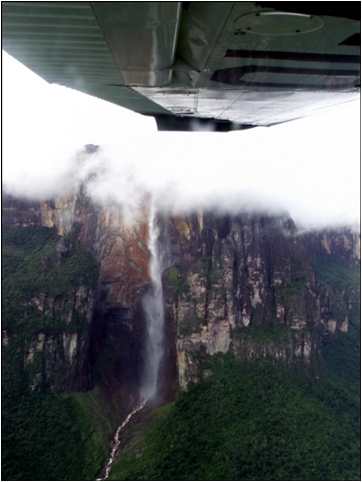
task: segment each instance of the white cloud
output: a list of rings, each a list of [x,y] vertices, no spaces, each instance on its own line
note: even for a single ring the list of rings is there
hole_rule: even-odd
[[[59,190],[59,179],[71,166],[76,151],[87,143],[95,143],[102,144],[125,138],[131,132],[156,131],[156,124],[153,118],[139,115],[128,110],[96,98],[62,86],[48,83],[3,51],[3,174],[5,183],[14,190],[26,194],[43,196]]]
[[[50,86],[10,58],[4,55],[4,181],[13,191],[33,196],[48,196],[69,186],[69,173],[78,178],[84,171],[74,170],[75,151],[87,143],[102,144],[100,155],[93,156],[87,169],[103,170],[92,184],[92,193],[98,200],[115,199],[124,204],[131,214],[136,209],[146,191],[152,193],[162,207],[180,210],[203,206],[236,211],[243,207],[267,209],[272,211],[287,210],[300,223],[319,226],[357,223],[359,218],[359,105],[357,101],[319,112],[308,118],[268,128],[259,128],[246,131],[225,133],[173,133],[157,132],[153,120],[83,94],[56,86]]]

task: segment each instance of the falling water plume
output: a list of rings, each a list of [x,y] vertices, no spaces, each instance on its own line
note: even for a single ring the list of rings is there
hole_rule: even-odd
[[[146,294],[143,300],[143,304],[146,320],[146,328],[147,332],[145,366],[143,380],[141,388],[141,399],[147,400],[151,400],[155,398],[157,394],[159,370],[164,350],[163,344],[164,338],[164,309],[162,283],[162,261],[159,249],[159,232],[154,205],[152,204],[150,209],[149,226],[149,235],[148,246],[150,253],[150,269],[151,287],[149,293]]]

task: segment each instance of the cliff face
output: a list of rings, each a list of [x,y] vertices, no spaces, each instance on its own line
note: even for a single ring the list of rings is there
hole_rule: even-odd
[[[9,480],[40,480],[46,473],[49,480],[94,480],[99,474],[108,453],[110,441],[117,426],[138,398],[140,372],[143,368],[144,324],[141,302],[143,294],[149,285],[147,238],[147,223],[142,221],[131,226],[125,226],[120,208],[113,206],[106,210],[92,204],[82,190],[44,203],[21,200],[5,195],[3,199],[3,279],[2,368],[3,434],[7,449],[3,454],[4,473]]]
[[[142,301],[150,286],[147,207],[131,225],[126,223],[121,209],[118,205],[98,206],[87,197],[84,186],[76,192],[47,202],[29,202],[5,196],[3,200],[3,297],[2,340],[3,403],[7,452],[3,457],[8,480],[28,480],[41,477],[45,469],[50,479],[93,479],[99,474],[108,451],[110,438],[116,427],[137,401],[146,359],[146,323]],[[160,250],[167,261],[162,280],[165,308],[164,354],[159,376],[161,401],[174,400],[177,390],[182,390],[210,375],[210,357],[228,352],[240,360],[269,359],[300,367],[317,379],[332,367],[345,380],[352,375],[354,380],[359,380],[359,235],[348,229],[299,233],[290,218],[245,214],[231,216],[202,212],[181,217],[158,215]]]
[[[162,275],[166,310],[166,339],[165,354],[161,372],[161,385],[165,398],[172,398],[178,385],[182,390],[208,373],[203,370],[203,362],[214,354],[231,352],[241,359],[270,358],[292,364],[301,364],[317,375],[323,362],[323,348],[330,340],[349,331],[351,323],[358,319],[359,301],[359,235],[349,230],[298,233],[293,221],[286,216],[275,217],[246,214],[230,216],[204,212],[180,218],[159,216],[161,249],[168,250],[169,266]],[[23,344],[21,359],[33,388],[45,385],[55,390],[87,389],[95,384],[100,385],[111,399],[128,407],[134,403],[137,396],[144,364],[145,326],[142,299],[150,283],[148,268],[149,264],[147,210],[132,226],[125,223],[121,208],[115,205],[99,206],[92,203],[81,187],[79,192],[46,203],[26,203],[7,196],[4,202],[4,220],[10,235],[9,258],[12,263],[23,255],[21,241],[11,240],[12,229],[24,230],[23,241],[32,229],[44,230],[43,253],[29,263],[34,267],[38,262],[49,275],[40,285],[34,284],[28,299],[9,318],[40,317],[49,324],[48,330],[28,320],[26,327],[32,327]],[[3,346],[8,348],[16,330],[5,322]],[[69,276],[69,266],[78,263],[76,278],[61,278],[62,269]],[[59,276],[61,288],[53,290]],[[17,277],[14,284],[22,282]]]
[[[176,334],[176,350],[179,386],[186,388],[190,382],[198,382],[207,372],[203,372],[202,366],[207,357],[219,353],[233,352],[240,359],[270,358],[292,364],[301,364],[317,374],[323,361],[323,346],[340,333],[348,332],[351,322],[359,319],[359,236],[349,230],[298,233],[292,220],[287,217],[270,217],[246,214],[235,216],[216,216],[210,213],[200,214],[183,218],[164,219],[164,237],[168,237],[172,252],[173,266],[164,273],[164,285],[168,324],[174,327]]]
[[[30,386],[34,389],[42,384],[45,375],[49,389],[56,391],[88,389],[96,384],[111,402],[122,407],[121,413],[133,405],[138,395],[141,373],[143,368],[145,325],[142,304],[142,298],[149,285],[149,254],[147,246],[148,226],[146,214],[131,225],[125,223],[121,208],[115,205],[100,207],[91,202],[82,188],[77,192],[46,202],[29,202],[6,196],[3,203],[4,209],[5,229],[11,233],[15,229],[24,241],[29,234],[29,230],[51,233],[54,250],[47,254],[47,262],[41,257],[33,262],[37,270],[36,262],[43,263],[48,272],[49,285],[44,287],[34,287],[31,302],[34,307],[36,317],[46,318],[55,323],[64,322],[56,334],[45,333],[41,326],[44,321],[39,321],[32,337],[27,335],[22,355]],[[97,267],[97,274],[91,273],[83,262],[82,275],[85,281],[92,279],[92,285],[89,289],[81,283],[51,297],[49,293],[57,282],[55,271],[61,269],[70,257],[74,262],[79,252],[86,253]],[[73,318],[82,316],[86,321],[81,333],[70,328]],[[3,345],[7,347],[12,339],[11,330],[3,331]],[[24,318],[26,310],[24,306],[19,309],[18,317]],[[12,250],[12,240],[8,248]],[[9,312],[10,319],[15,316]],[[9,301],[12,296],[9,290]]]
[[[99,272],[96,301],[90,333],[91,343],[88,356],[95,383],[102,387],[108,399],[127,410],[133,406],[138,396],[144,362],[145,324],[142,306],[142,298],[149,284],[149,254],[147,246],[148,228],[146,213],[131,225],[125,223],[121,208],[115,204],[105,207],[98,206],[92,203],[81,188],[78,193],[41,205],[42,219],[43,224],[54,228],[60,233],[73,232],[80,244],[91,251],[98,263]]]
[[[95,292],[97,276],[97,265],[91,254],[81,248],[74,237],[61,238],[54,230],[45,228],[41,224],[41,217],[38,203],[25,203],[6,196],[3,205],[4,220],[3,243],[3,276],[4,296],[2,329],[3,365],[6,380],[11,388],[15,381],[22,379],[22,383],[34,390],[68,391],[88,388],[90,384],[87,352],[90,341],[90,328],[95,302]]]

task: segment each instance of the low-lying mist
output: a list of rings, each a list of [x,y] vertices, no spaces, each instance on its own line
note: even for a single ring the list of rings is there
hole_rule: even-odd
[[[4,101],[3,181],[6,190],[16,195],[39,199],[44,199],[64,194],[86,180],[89,194],[98,202],[116,202],[122,205],[128,220],[133,220],[146,195],[151,195],[156,206],[162,210],[180,213],[202,208],[232,212],[243,210],[254,210],[272,213],[288,212],[297,223],[307,228],[354,224],[359,223],[360,175],[359,137],[360,129],[358,101],[319,111],[310,117],[268,128],[258,128],[227,133],[205,132],[182,133],[157,132],[154,120],[70,89],[48,84],[5,54]],[[101,145],[96,154],[80,154],[86,143]]]
[[[40,199],[63,194],[87,179],[87,192],[99,203],[117,202],[122,205],[129,221],[136,216],[146,194],[151,194],[156,205],[161,210],[182,213],[202,208],[231,212],[243,210],[264,211],[271,213],[288,212],[296,222],[306,227],[318,227],[357,223],[359,218],[359,159],[347,159],[349,146],[334,146],[333,158],[327,143],[324,151],[319,148],[315,156],[310,140],[301,134],[300,142],[291,147],[276,128],[260,128],[249,132],[217,133],[166,133],[156,132],[146,135],[141,133],[129,135],[117,144],[101,146],[94,154],[67,153],[63,158],[58,151],[46,164],[30,161],[37,153],[29,153],[29,164],[32,170],[23,176],[21,163],[3,171],[5,187],[15,194]]]

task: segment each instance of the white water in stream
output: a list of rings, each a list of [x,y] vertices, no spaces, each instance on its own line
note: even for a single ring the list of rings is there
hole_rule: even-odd
[[[128,424],[134,416],[144,408],[148,401],[155,399],[157,394],[159,370],[164,350],[163,346],[164,336],[164,311],[162,281],[162,264],[159,249],[159,232],[156,221],[156,216],[154,207],[152,204],[150,210],[148,247],[150,252],[150,267],[151,287],[150,292],[145,295],[143,301],[143,306],[146,319],[146,326],[147,330],[146,339],[146,348],[144,372],[140,390],[141,403],[129,413],[120,426],[118,427],[113,439],[111,453],[104,469],[104,476],[96,480],[107,480],[109,476],[113,463],[121,442],[120,436],[122,431]]]
[[[121,441],[120,436],[121,431],[126,427],[136,413],[137,413],[143,409],[147,402],[147,400],[145,400],[133,410],[129,413],[120,426],[118,427],[113,440],[111,453],[104,470],[105,470],[104,476],[95,480],[99,481],[106,480],[108,479],[113,462]]]

